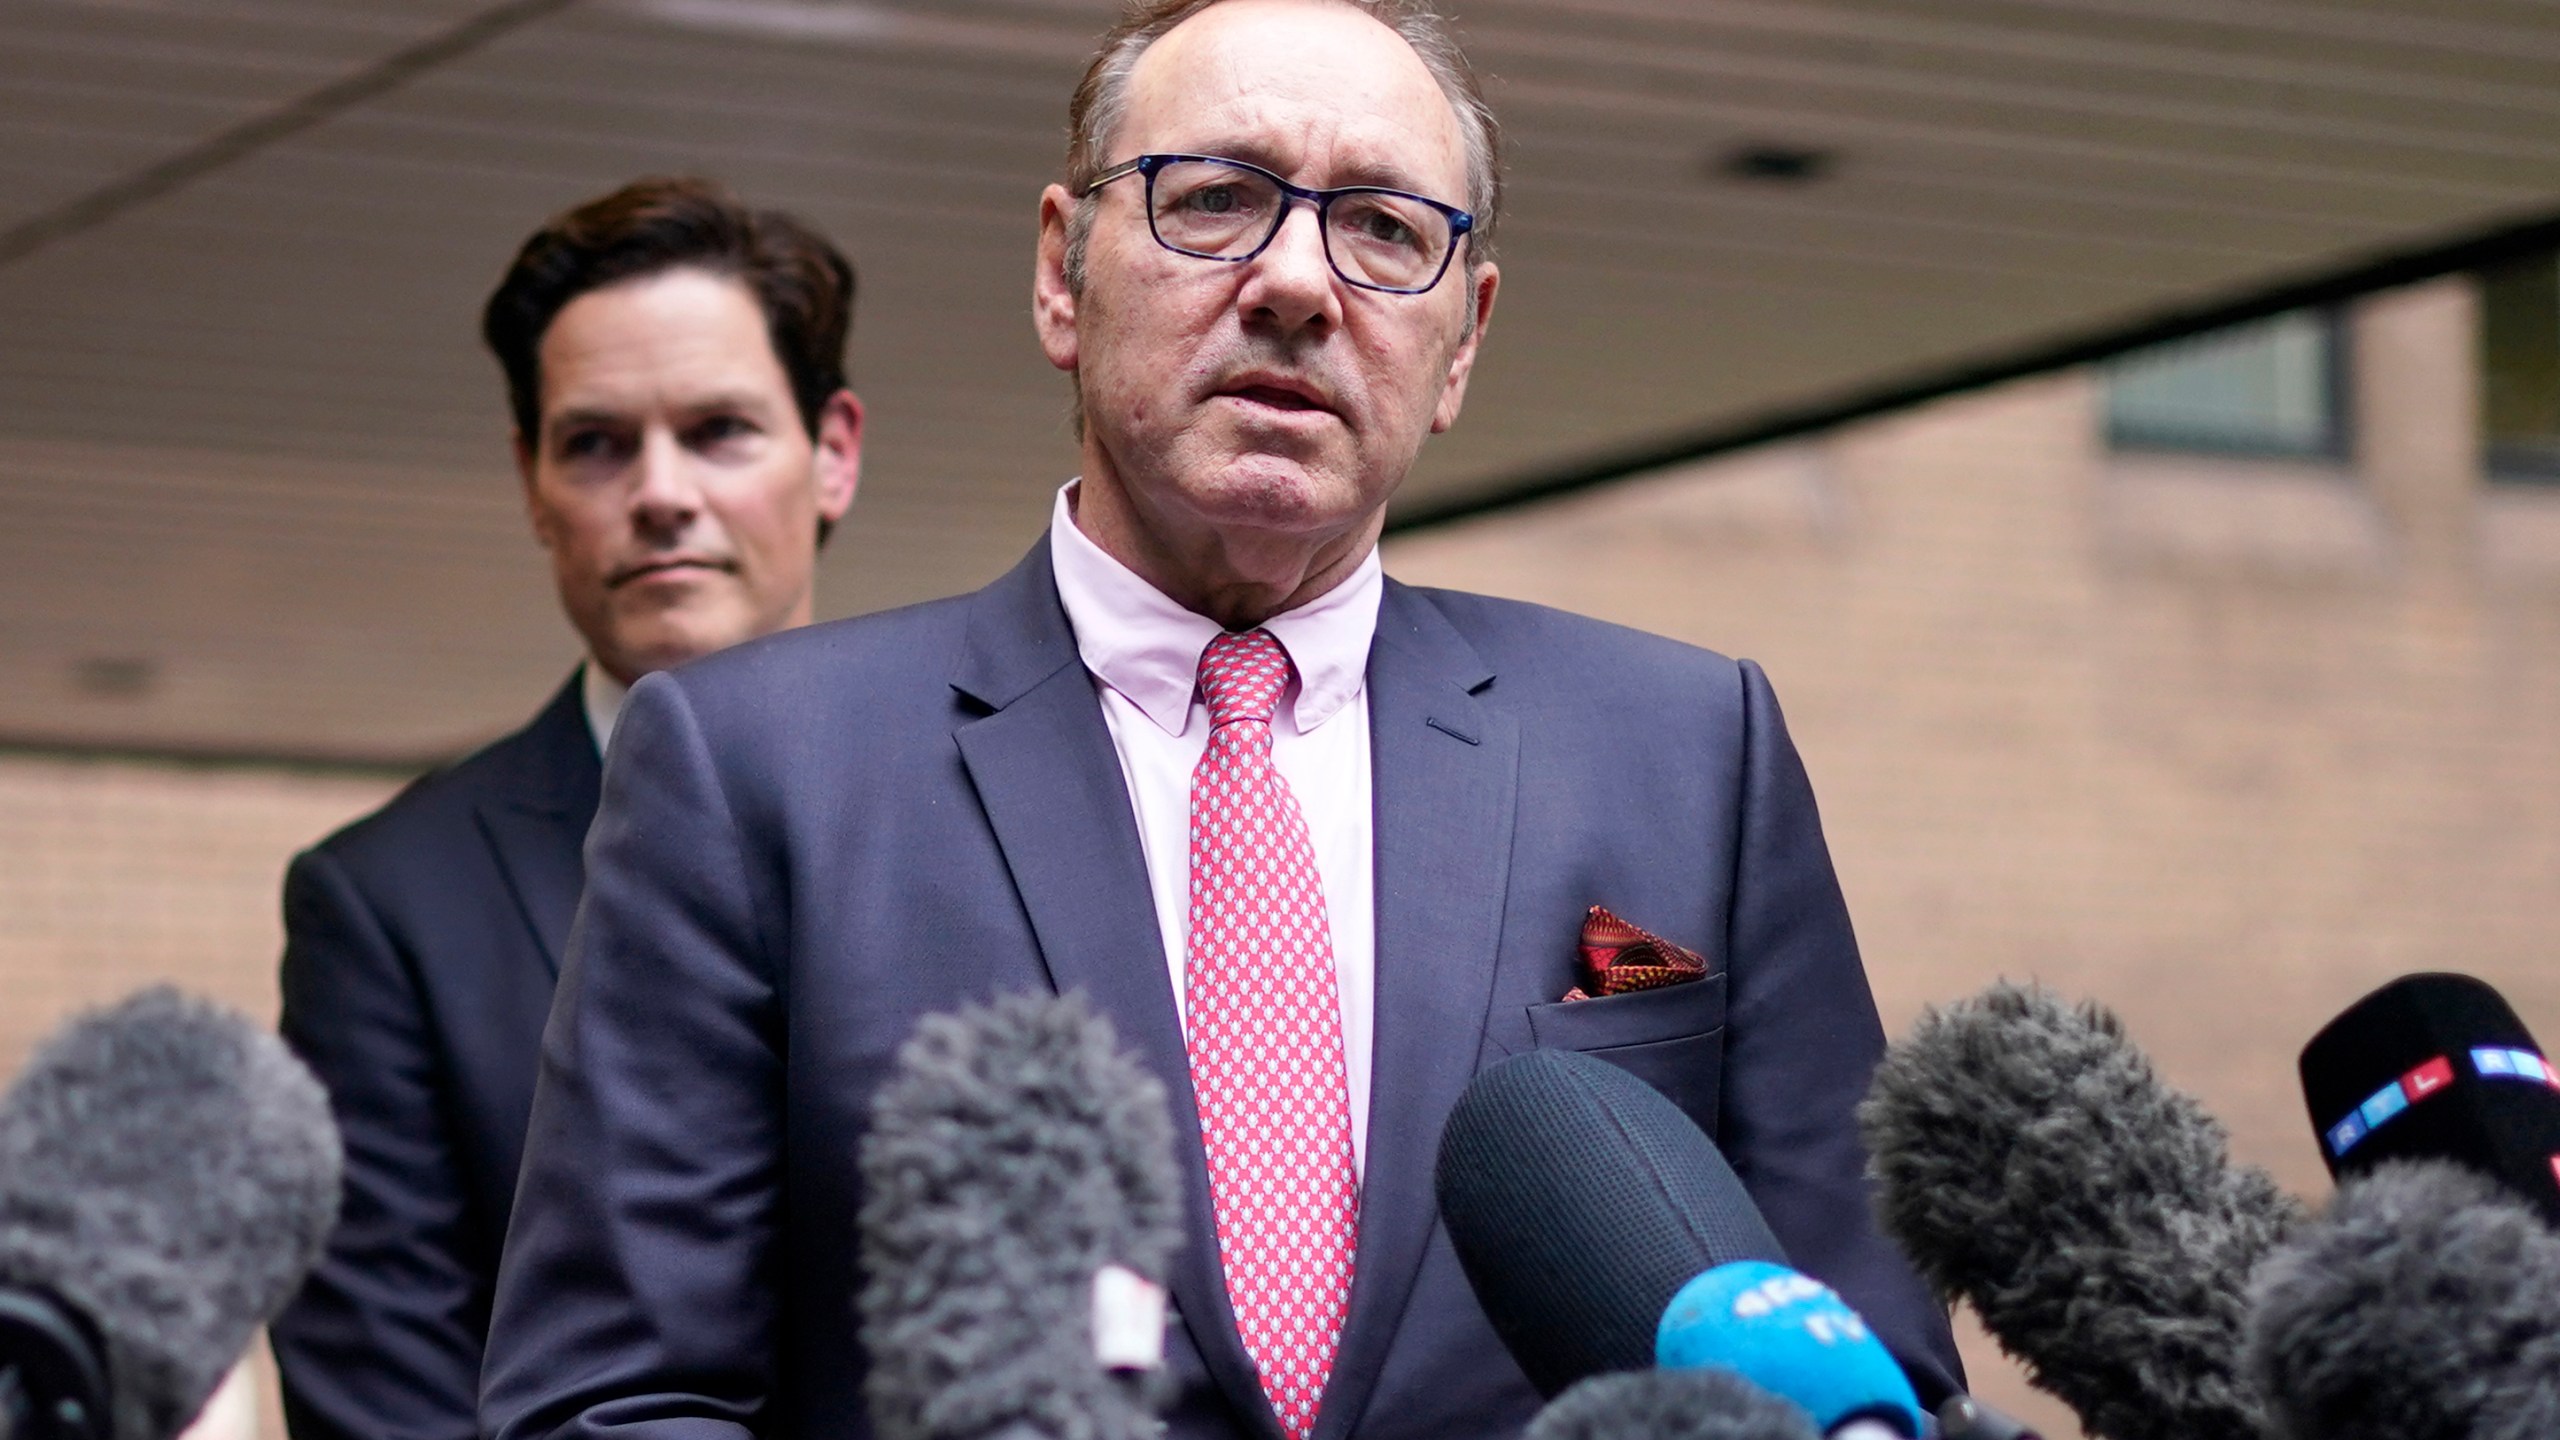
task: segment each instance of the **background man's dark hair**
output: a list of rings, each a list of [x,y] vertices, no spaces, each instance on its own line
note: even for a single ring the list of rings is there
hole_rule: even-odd
[[[504,371],[513,421],[528,443],[538,440],[541,408],[539,346],[552,321],[574,298],[602,287],[683,267],[737,279],[751,290],[765,318],[770,341],[790,384],[801,420],[814,439],[827,398],[847,385],[844,361],[856,284],[850,262],[813,228],[779,209],[752,209],[720,183],[697,177],[648,177],[555,216],[525,242],[483,310],[482,335]]]

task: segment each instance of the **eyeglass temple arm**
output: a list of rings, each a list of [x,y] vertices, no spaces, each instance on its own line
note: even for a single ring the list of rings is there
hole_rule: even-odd
[[[1146,156],[1140,156],[1110,167],[1088,180],[1077,193],[1076,198],[1081,199],[1091,194],[1105,184],[1129,174],[1138,172],[1143,166]]]

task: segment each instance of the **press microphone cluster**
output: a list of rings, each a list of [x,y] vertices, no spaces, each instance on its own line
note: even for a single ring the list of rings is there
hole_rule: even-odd
[[[1673,1104],[1640,1079],[1602,1060],[1572,1052],[1537,1051],[1504,1060],[1477,1076],[1444,1127],[1435,1182],[1442,1216],[1462,1265],[1494,1328],[1532,1383],[1553,1402],[1532,1434],[1554,1439],[1831,1436],[1838,1440],[1889,1440],[1926,1434],[1929,1421],[1898,1364],[1833,1290],[1787,1267],[1782,1249],[1714,1144]]]
[[[15,1440],[168,1440],[193,1418],[262,1326],[288,1301],[324,1245],[338,1208],[343,1154],[324,1090],[282,1043],[241,1016],[161,987],[74,1019],[44,1043],[0,1102],[0,1434]]]
[[[2091,1434],[2122,1440],[2201,1436],[2298,1440],[2499,1440],[2560,1433],[2560,1238],[2544,1222],[2560,1198],[2560,1078],[2495,991],[2467,977],[2432,975],[2394,981],[2325,1027],[2301,1057],[2306,1103],[2340,1188],[2326,1214],[2311,1219],[2260,1172],[2231,1166],[2222,1130],[2190,1099],[2166,1088],[2106,1011],[2007,983],[1930,1016],[1889,1052],[1862,1112],[1885,1225],[1942,1293],[1966,1299],[2039,1385],[2072,1405]]]
[[[2482,1174],[2450,1163],[2398,1161],[2354,1178],[2340,1190],[2327,1213],[2269,1259],[2253,1283],[2256,1302],[2247,1334],[2246,1368],[2268,1400],[2275,1440],[2523,1440],[2560,1435],[2560,1239],[2528,1205]]]
[[[922,1020],[876,1097],[859,1167],[866,1192],[859,1219],[865,1281],[858,1300],[870,1362],[867,1394],[875,1431],[884,1440],[1136,1440],[1155,1433],[1154,1408],[1161,1403],[1166,1270],[1181,1240],[1180,1193],[1165,1092],[1080,997],[1018,994]]]
[[[2395,980],[2362,999],[2322,1029],[2304,1049],[2299,1066],[2311,1122],[2340,1190],[2323,1218],[2269,1260],[2256,1278],[2247,1365],[2271,1404],[2272,1432],[2281,1440],[2511,1440],[2560,1434],[2560,1242],[2549,1223],[2560,1218],[2560,1077],[2521,1020],[2493,987],[2466,975],[2418,974]]]
[[[2306,1090],[2324,1136],[2339,1134],[2335,1096],[2353,1093],[2365,1122],[2328,1213],[2313,1219],[2260,1172],[2232,1167],[2222,1129],[2192,1100],[2165,1086],[2110,1013],[2011,984],[1933,1014],[1887,1054],[1862,1113],[1886,1227],[1944,1294],[1970,1300],[1997,1338],[2104,1440],[2516,1440],[2560,1431],[2560,1238],[2535,1213],[2535,1130],[2513,1123],[2515,1102],[2560,1104],[2560,1084],[2511,1013],[2491,1025],[2476,993],[2448,1011],[2440,976],[2360,1004],[2401,1038],[2333,1046],[2355,1010],[2305,1053]],[[1153,1431],[1165,1268],[1179,1243],[1178,1188],[1163,1092],[1080,1000],[1019,996],[924,1021],[880,1095],[863,1157],[864,1314],[875,1427],[886,1440],[1132,1440]],[[1795,1270],[1711,1140],[1643,1080],[1592,1056],[1542,1050],[1490,1066],[1461,1097],[1444,1130],[1435,1185],[1452,1245],[1495,1330],[1548,1404],[1529,1440],[2033,1440],[2020,1427],[1958,1395],[1931,1422],[1892,1357],[1837,1294]],[[2472,1169],[2406,1164],[2408,1153],[2468,1160]],[[2371,1104],[2377,1065],[2398,1097]]]
[[[2303,1210],[2261,1171],[2231,1166],[2225,1131],[2190,1098],[2165,1086],[2114,1016],[2094,1005],[2070,1006],[2043,989],[2002,983],[1973,999],[1924,1015],[1910,1035],[1888,1049],[1861,1113],[1883,1226],[1942,1295],[1965,1299],[2037,1384],[2072,1406],[2090,1432],[2114,1440],[2260,1440],[2266,1416],[2258,1394],[2239,1369],[2251,1271],[2304,1221]]]

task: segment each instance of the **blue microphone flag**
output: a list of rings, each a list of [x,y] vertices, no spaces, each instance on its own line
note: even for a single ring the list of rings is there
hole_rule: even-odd
[[[1665,1369],[1725,1368],[1806,1409],[1826,1433],[1855,1418],[1877,1418],[1908,1436],[1924,1435],[1927,1421],[1905,1373],[1859,1315],[1829,1287],[1786,1266],[1753,1260],[1732,1262],[1703,1272],[1681,1288],[1665,1308],[1656,1333],[1656,1363]]]

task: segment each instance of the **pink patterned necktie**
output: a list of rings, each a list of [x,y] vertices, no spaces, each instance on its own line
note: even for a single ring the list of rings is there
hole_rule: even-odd
[[[1202,1125],[1220,1255],[1243,1342],[1285,1434],[1297,1440],[1310,1434],[1346,1315],[1358,1227],[1344,1049],[1326,904],[1303,814],[1272,761],[1271,716],[1294,670],[1278,639],[1260,629],[1217,636],[1203,654],[1198,677],[1213,729],[1193,777],[1190,842],[1189,937],[1185,979],[1189,1061]]]

